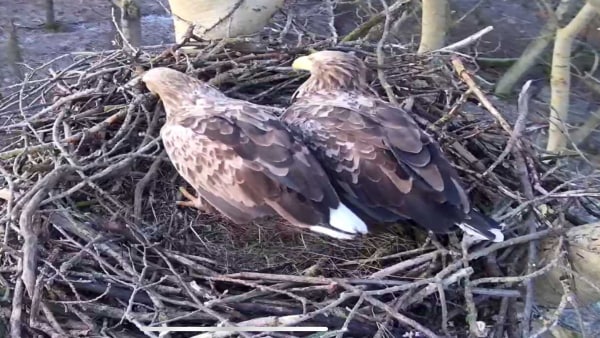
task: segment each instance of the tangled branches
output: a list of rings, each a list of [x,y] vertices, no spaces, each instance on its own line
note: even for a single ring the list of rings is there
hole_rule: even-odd
[[[33,73],[0,103],[4,147],[0,152],[4,203],[1,218],[3,237],[0,273],[5,302],[10,301],[13,309],[3,309],[14,338],[41,332],[54,337],[75,336],[139,336],[143,326],[218,326],[326,326],[340,337],[401,337],[417,332],[428,337],[493,333],[497,336],[519,324],[515,313],[522,313],[525,323],[532,315],[532,279],[548,270],[548,266],[536,266],[535,241],[550,236],[560,236],[566,232],[559,220],[574,219],[569,208],[598,195],[598,176],[575,177],[559,166],[546,165],[524,136],[527,127],[522,117],[512,126],[478,108],[469,94],[475,93],[480,102],[486,99],[465,69],[456,69],[442,58],[412,56],[399,46],[386,46],[383,64],[387,90],[408,101],[422,126],[435,134],[462,175],[476,204],[506,222],[508,240],[502,243],[461,243],[454,234],[440,241],[406,225],[362,240],[340,242],[291,229],[276,218],[241,227],[229,223],[218,215],[207,215],[175,207],[177,185],[183,183],[163,153],[159,133],[164,117],[160,103],[139,82],[139,72],[154,66],[169,66],[194,75],[221,88],[228,95],[264,104],[284,106],[303,78],[288,67],[294,57],[324,43],[291,48],[235,50],[224,42],[216,44],[197,43],[196,54],[179,53],[176,48],[160,53],[148,52],[134,58],[120,51],[75,56],[71,65],[45,79]],[[335,48],[361,53],[373,68],[377,68],[376,45],[342,43]],[[198,337],[252,336],[246,332],[201,333]],[[562,246],[555,252],[557,261],[565,255]],[[383,93],[379,80],[373,78],[373,87]],[[145,331],[147,337],[158,337],[156,333]],[[542,212],[540,204],[555,212]],[[528,285],[524,292],[517,286]],[[466,67],[457,58],[454,63]]]

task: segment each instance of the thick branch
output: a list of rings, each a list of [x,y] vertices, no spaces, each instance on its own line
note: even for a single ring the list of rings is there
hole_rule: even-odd
[[[123,41],[123,47],[130,48],[138,48],[141,44],[141,13],[139,3],[137,0],[120,0],[112,2],[115,9],[115,17],[117,24],[117,28],[122,35],[121,37],[127,41]]]
[[[448,11],[449,7],[447,0],[422,0],[422,23],[421,40],[418,52],[420,54],[444,47],[448,22],[449,15]]]
[[[23,61],[21,50],[19,43],[15,25],[13,21],[10,21],[8,29],[8,40],[6,44],[6,54],[7,60],[9,67],[11,67],[14,74],[16,76],[20,79],[23,79],[23,74],[19,65],[19,63],[22,63]]]
[[[600,126],[600,109],[593,112],[590,112],[590,116],[586,122],[575,131],[572,135],[572,140],[575,145],[579,145],[583,143],[598,126]]]
[[[541,55],[548,46],[554,39],[559,22],[568,10],[572,1],[566,0],[560,2],[555,12],[551,16],[546,24],[542,28],[538,38],[531,41],[517,61],[506,72],[500,79],[497,84],[495,90],[495,95],[501,96],[510,94],[514,86],[519,80],[530,68],[534,66]]]
[[[565,123],[568,116],[570,93],[571,76],[570,71],[571,61],[570,61],[572,45],[575,38],[597,13],[593,5],[586,3],[571,22],[563,28],[557,30],[552,62],[551,85],[551,106],[548,142],[546,150],[550,152],[556,152],[566,148],[566,134]]]
[[[410,0],[403,0],[401,1],[397,1],[387,9],[373,16],[366,22],[359,26],[342,38],[341,42],[353,41],[363,37],[374,27],[383,22],[386,18],[386,12],[388,16],[393,16],[401,9],[402,9],[404,4],[410,3]]]

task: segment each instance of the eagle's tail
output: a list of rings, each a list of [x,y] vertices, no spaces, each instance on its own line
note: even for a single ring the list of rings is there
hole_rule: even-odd
[[[505,224],[501,224],[490,218],[474,210],[473,209],[462,223],[456,224],[467,233],[481,239],[488,240],[495,242],[501,242],[505,239],[502,230]]]
[[[364,221],[360,218],[352,211],[341,202],[336,209],[330,208],[329,219],[327,226],[316,225],[310,227],[310,230],[339,239],[353,239],[359,234],[366,234],[368,231],[367,226]]]

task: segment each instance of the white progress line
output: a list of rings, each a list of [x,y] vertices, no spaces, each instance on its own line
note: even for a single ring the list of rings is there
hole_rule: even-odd
[[[326,332],[330,329],[326,327],[305,327],[299,326],[277,327],[248,326],[230,327],[203,327],[199,326],[181,327],[167,327],[145,326],[141,326],[140,329],[146,332],[279,332],[283,331],[288,332]]]

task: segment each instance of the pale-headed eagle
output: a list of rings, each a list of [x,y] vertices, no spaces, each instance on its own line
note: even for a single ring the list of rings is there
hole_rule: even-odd
[[[206,202],[236,223],[243,224],[260,217],[278,214],[294,225],[337,238],[348,239],[367,232],[366,224],[340,201],[323,168],[310,152],[273,113],[278,109],[227,97],[217,89],[190,76],[172,69],[160,67],[149,70],[141,77],[150,91],[159,95],[165,108],[167,119],[161,130],[161,135],[167,154],[179,173],[197,192],[198,198],[185,194],[192,202],[188,204],[207,212]]]
[[[332,51],[322,51],[297,58],[292,65],[293,69],[310,71],[311,75],[296,91],[293,104],[283,114],[282,119],[303,141],[313,152],[328,173],[342,201],[369,224],[396,222],[407,219],[435,233],[449,233],[456,224],[466,232],[481,239],[500,241],[504,238],[501,225],[473,209],[456,171],[445,157],[436,141],[421,129],[406,111],[379,98],[370,89],[367,82],[367,66],[357,57],[347,53]]]

